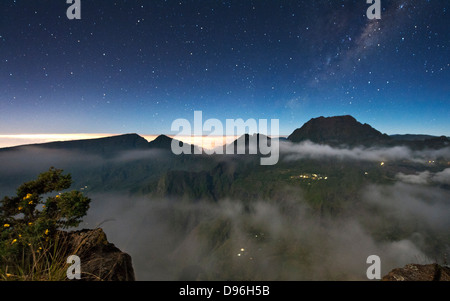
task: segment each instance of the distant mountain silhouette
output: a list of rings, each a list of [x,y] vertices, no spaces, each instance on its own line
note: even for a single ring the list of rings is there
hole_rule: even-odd
[[[423,141],[431,139],[438,138],[437,136],[428,135],[412,134],[397,134],[393,135],[390,135],[391,138],[398,141]]]
[[[261,137],[266,137],[267,141],[265,145],[271,146],[271,138],[265,135],[261,134],[254,134],[250,135],[248,134],[244,134],[229,144],[224,146],[224,153],[226,153],[226,149],[232,150],[228,152],[235,154],[238,154],[238,149],[241,153],[245,151],[245,154],[260,154],[260,149],[259,142]]]
[[[149,142],[148,144],[148,148],[169,149],[171,149],[171,144],[173,139],[165,135],[160,135],[155,139]]]
[[[322,117],[314,118],[307,122],[300,128],[295,130],[288,138],[289,141],[294,142],[300,142],[309,140],[315,143],[332,145],[333,146],[345,145],[352,146],[362,145],[367,146],[377,144],[386,144],[392,138],[376,130],[367,124],[362,124],[353,117],[348,115],[344,116],[328,117],[329,118]]]
[[[154,140],[149,142],[148,144],[148,148],[155,149],[160,149],[172,151],[172,141],[178,141],[179,145],[182,146],[186,143],[179,140],[174,139],[169,137],[165,135],[160,135]],[[194,154],[195,149],[199,147],[194,145],[190,145],[191,150],[191,154]]]
[[[395,135],[389,136],[380,132],[369,125],[358,122],[354,117],[347,115],[346,116],[324,117],[313,118],[286,138],[277,138],[280,143],[287,141],[296,143],[308,140],[315,143],[333,146],[348,146],[352,147],[359,146],[405,146],[415,149],[438,149],[450,146],[450,139],[446,136],[416,135],[409,134],[405,135]],[[155,149],[171,151],[173,139],[165,135],[160,135],[154,140],[149,142],[137,134],[133,133],[102,138],[66,141],[53,142],[4,148],[0,148],[0,152],[15,151],[36,147],[45,149],[75,151],[110,157],[124,151]],[[260,154],[259,141],[263,134],[245,134],[229,144],[223,146],[225,154],[227,148],[231,148],[233,154],[237,154],[240,145],[245,145],[245,154],[251,154],[251,141],[256,141],[257,154]],[[203,152],[194,152],[201,147],[187,144],[191,149],[191,154]],[[274,138],[266,137],[269,145]],[[180,146],[184,145],[183,141],[178,141]]]
[[[125,134],[121,135],[101,138],[66,141],[51,142],[39,144],[25,145],[1,149],[1,151],[7,151],[25,149],[32,147],[36,147],[55,150],[79,151],[80,152],[93,153],[101,155],[107,155],[116,153],[121,151],[145,149],[148,147],[148,141],[142,137],[136,134]]]
[[[426,139],[422,141],[412,141],[410,145],[413,148],[417,148],[422,149],[424,148],[439,149],[450,146],[450,140],[448,137],[444,136],[439,136],[441,137],[436,137],[428,139]]]
[[[52,142],[39,144],[25,145],[0,149],[0,151],[13,151],[35,147],[47,149],[57,150],[76,151],[84,153],[97,154],[103,156],[111,156],[123,151],[154,149],[159,149],[171,151],[171,144],[173,139],[167,136],[163,135],[158,136],[155,140],[149,142],[144,138],[136,134],[126,134],[122,135],[101,138],[66,141]],[[180,145],[183,145],[183,142],[179,141]],[[192,151],[195,146],[191,146]]]

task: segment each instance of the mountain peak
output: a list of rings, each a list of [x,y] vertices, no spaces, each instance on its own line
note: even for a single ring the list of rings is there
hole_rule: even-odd
[[[357,122],[356,118],[350,115],[342,115],[338,116],[328,117],[321,116],[316,118],[313,118],[309,121],[316,120],[330,120],[350,122]]]
[[[294,142],[300,142],[309,140],[315,143],[324,144],[328,144],[333,146],[342,145],[355,146],[360,145],[369,146],[367,145],[381,144],[389,140],[388,136],[378,131],[367,124],[363,124],[357,121],[353,116],[347,115],[342,116],[326,117],[321,116],[321,117],[311,119],[300,128],[295,130],[288,138],[289,141]]]
[[[99,138],[97,141],[101,140],[106,141],[114,142],[119,144],[130,145],[136,148],[145,148],[146,144],[148,143],[146,139],[135,133],[129,133],[127,134],[126,134],[114,136],[102,138]]]
[[[239,137],[235,140],[229,144],[223,146],[224,151],[228,151],[234,153],[234,154],[242,152],[246,154],[260,154],[260,139],[266,139],[264,142],[271,146],[271,137],[258,133],[250,134],[246,133]]]
[[[176,139],[174,139],[162,134],[152,141],[148,143],[148,148],[158,149],[163,150],[171,151],[172,149],[172,141],[174,141],[178,142],[180,146],[186,145],[190,147],[191,151],[191,153],[197,152],[199,148],[199,147],[192,144],[189,144]]]
[[[148,147],[150,148],[167,149],[171,149],[171,144],[173,139],[165,135],[159,135],[158,137],[150,142],[149,141]]]

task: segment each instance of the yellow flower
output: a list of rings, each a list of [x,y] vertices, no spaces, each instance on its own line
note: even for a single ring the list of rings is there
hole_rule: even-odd
[[[44,235],[48,235],[49,234],[49,230],[47,228],[44,233],[46,234]]]
[[[17,239],[14,239],[11,243],[11,245],[17,242]]]
[[[18,208],[19,212],[20,211],[24,208],[20,206]]]
[[[22,199],[25,200],[26,200],[32,197],[33,195],[29,193]]]
[[[33,204],[33,201],[29,201],[28,203],[29,205]]]
[[[19,234],[19,238],[23,237],[21,236],[23,235]]]
[[[12,274],[6,273],[6,277],[12,277],[14,275]]]
[[[33,223],[31,222],[29,222],[28,225],[29,226],[33,225]]]
[[[60,198],[60,195],[56,195],[56,198]]]
[[[10,224],[4,224],[5,229],[6,228],[9,228],[10,226]]]

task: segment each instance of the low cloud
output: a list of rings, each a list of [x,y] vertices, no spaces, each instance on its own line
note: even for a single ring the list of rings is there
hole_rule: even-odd
[[[300,189],[281,187],[278,195],[274,195],[268,200],[237,200],[221,199],[216,202],[182,201],[171,199],[151,199],[147,197],[130,195],[127,191],[112,193],[87,193],[92,199],[91,207],[82,226],[87,228],[102,227],[108,236],[109,241],[132,256],[134,266],[138,280],[366,280],[366,260],[369,255],[379,255],[382,261],[382,274],[409,263],[429,263],[450,250],[444,238],[449,236],[450,192],[444,187],[450,183],[450,168],[440,171],[424,171],[414,174],[397,173],[395,185],[373,185],[364,187],[353,201],[352,211],[335,218],[321,216],[309,206]],[[105,189],[100,172],[105,166],[115,172],[109,176],[117,176],[116,182],[109,182],[110,186],[128,181],[125,186],[136,185],[136,179],[126,173],[133,167],[143,167],[151,175],[153,168],[142,165],[140,160],[166,165],[164,154],[157,150],[125,152],[109,159],[72,151],[52,150],[33,147],[11,152],[0,152],[0,160],[2,164],[1,185],[9,184],[1,194],[9,194],[11,189],[53,166],[75,174],[80,178],[90,172],[98,179],[99,189]],[[319,159],[326,157],[354,160],[383,161],[392,160],[415,160],[426,163],[431,158],[449,158],[449,149],[438,150],[412,151],[405,147],[381,148],[334,148],[309,142],[294,144],[288,142],[279,144],[283,160]],[[221,156],[216,159],[237,164],[233,156]],[[145,174],[141,184],[147,184]],[[445,184],[441,188],[431,184]]]
[[[385,147],[371,147],[367,148],[363,147],[345,148],[332,147],[328,145],[316,144],[310,141],[306,141],[299,143],[286,142],[280,143],[280,153],[284,156],[284,160],[291,161],[306,159],[320,159],[326,157],[341,159],[356,160],[371,161],[406,160],[424,163],[428,162],[430,159],[441,158],[445,160],[450,160],[450,148],[445,148],[437,150],[430,150],[414,151],[405,146]]]
[[[62,165],[64,166],[76,164],[90,164],[91,166],[102,160],[100,156],[97,155],[81,153],[76,151],[51,149],[32,146],[27,146],[16,150],[0,152],[0,162],[2,162],[2,166],[3,174],[6,170],[8,174],[13,174],[19,172],[26,171],[26,170],[35,172],[36,171],[41,172],[46,169],[47,169],[52,165]]]
[[[427,171],[421,172],[414,174],[410,174],[398,173],[395,178],[405,183],[423,185],[431,184],[433,183],[450,185],[450,167],[440,172],[434,173]]]
[[[0,192],[4,195],[9,195],[13,194],[16,188],[24,182],[35,179],[37,175],[47,170],[52,166],[59,169],[63,169],[65,173],[70,173],[76,184],[81,184],[85,182],[85,178],[96,179],[96,183],[100,183],[101,173],[104,169],[109,170],[116,168],[132,173],[132,171],[127,170],[128,164],[138,165],[141,162],[146,162],[150,164],[156,163],[160,165],[168,164],[173,160],[173,156],[168,155],[167,151],[159,149],[137,150],[126,151],[120,152],[110,157],[105,157],[94,153],[84,152],[78,150],[56,149],[47,148],[36,146],[26,146],[16,149],[0,151],[1,172],[0,173]]]
[[[385,209],[388,214],[388,218],[394,218],[400,220],[405,225],[414,221],[415,224],[444,233],[450,229],[450,221],[447,216],[450,216],[450,191],[432,186],[428,186],[414,185],[417,183],[408,183],[397,182],[396,184],[383,186],[373,185],[366,188],[363,193],[365,201]]]
[[[436,173],[433,177],[432,180],[438,183],[450,185],[450,168],[448,168],[440,172]]]
[[[32,146],[22,148],[10,151],[0,151],[1,170],[0,175],[0,192],[4,195],[10,195],[14,193],[16,188],[24,182],[33,180],[41,173],[47,170],[52,166],[58,168],[63,169],[67,172],[75,173],[78,171],[96,168],[101,165],[104,161],[100,156],[89,154],[83,154],[79,152],[66,150],[46,149]]]
[[[398,173],[396,176],[397,179],[405,183],[416,184],[424,185],[429,183],[430,182],[431,174],[429,171],[425,171],[417,174],[408,174]]]
[[[286,198],[282,201],[257,201],[249,203],[238,200],[220,200],[216,203],[204,202],[186,202],[164,199],[135,198],[125,195],[92,194],[93,202],[84,227],[94,227],[100,224],[107,234],[110,241],[132,256],[136,274],[139,280],[358,280],[366,280],[367,260],[368,255],[378,255],[382,260],[382,273],[387,274],[390,270],[413,262],[426,263],[430,262],[419,238],[428,234],[414,231],[398,239],[381,239],[373,232],[375,228],[384,228],[385,220],[375,218],[369,227],[360,221],[372,218],[370,212],[366,210],[345,218],[323,218],[312,214],[306,202]],[[364,202],[387,209],[397,209],[389,214],[389,218],[399,221],[415,217],[436,224],[435,218],[441,220],[436,229],[441,229],[446,225],[443,221],[450,211],[444,203],[434,207],[418,201],[414,196],[400,203],[400,195],[407,189],[403,187],[398,193],[394,190],[387,192],[393,204],[386,200],[385,187],[373,187],[364,197]],[[410,208],[402,213],[403,205]]]
[[[116,163],[123,163],[130,162],[138,160],[155,159],[163,159],[165,158],[169,159],[171,158],[167,158],[167,152],[166,150],[158,149],[149,149],[147,150],[140,150],[126,151],[119,154],[110,161],[112,161]]]

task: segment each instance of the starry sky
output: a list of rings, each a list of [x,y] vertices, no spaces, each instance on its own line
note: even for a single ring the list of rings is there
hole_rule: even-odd
[[[450,2],[441,0],[381,0],[382,11],[381,20],[370,20],[365,16],[368,5],[365,0],[233,0],[227,1],[205,0],[120,0],[81,0],[81,20],[67,20],[66,11],[69,6],[65,0],[2,0],[0,6],[0,135],[59,133],[138,133],[143,135],[170,134],[171,123],[178,118],[193,119],[195,109],[203,111],[203,119],[280,119],[280,135],[287,135],[313,117],[350,114],[363,123],[368,123],[382,132],[390,134],[418,133],[450,136]]]

